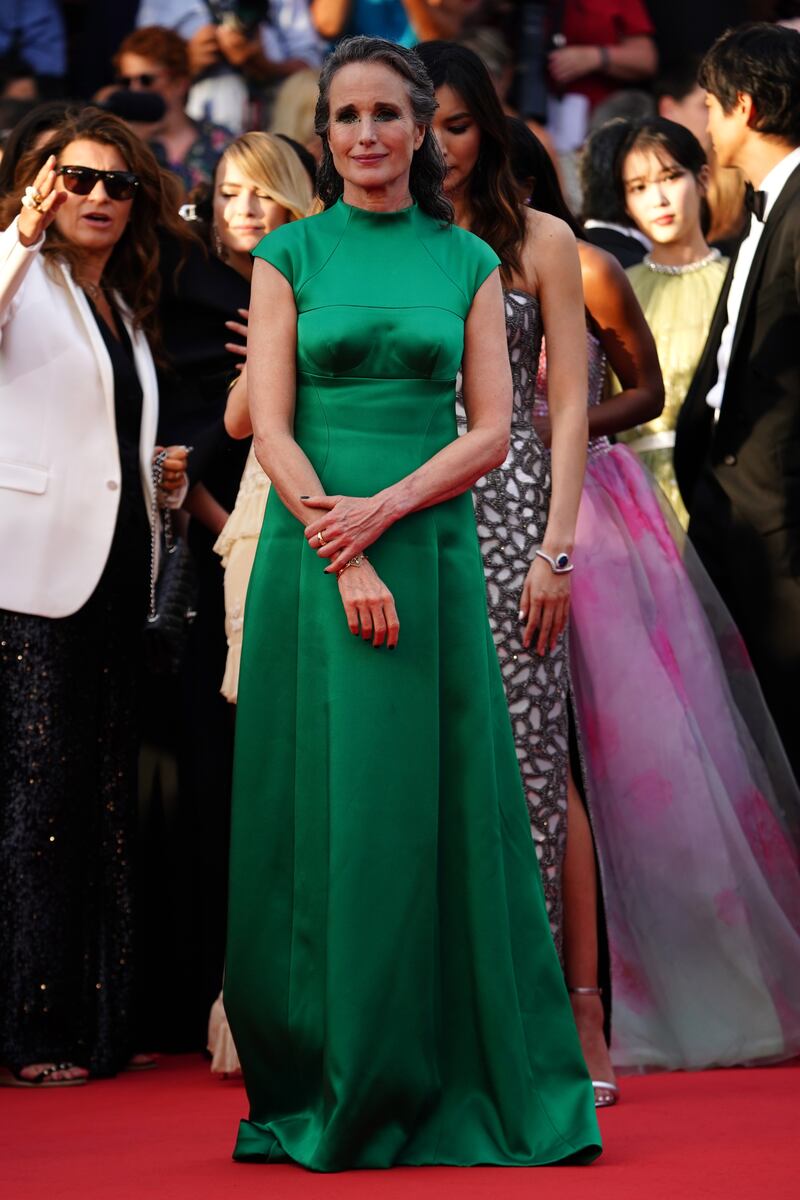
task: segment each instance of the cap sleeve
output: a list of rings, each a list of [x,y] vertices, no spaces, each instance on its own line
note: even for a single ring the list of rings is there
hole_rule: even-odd
[[[292,243],[289,239],[281,235],[283,230],[292,226],[284,226],[264,236],[252,251],[252,257],[262,259],[277,269],[286,279],[293,288],[294,286],[294,264],[292,252]]]
[[[473,236],[471,240],[471,271],[469,281],[469,294],[471,300],[494,269],[500,266],[500,260],[492,248],[480,238]]]

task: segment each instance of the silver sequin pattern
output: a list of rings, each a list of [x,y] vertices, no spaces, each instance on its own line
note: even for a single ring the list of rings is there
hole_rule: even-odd
[[[541,657],[524,649],[518,612],[523,584],[536,548],[543,538],[550,501],[551,485],[549,457],[532,424],[534,394],[543,330],[538,301],[523,291],[510,290],[505,293],[506,326],[513,381],[513,407],[510,448],[505,463],[477,481],[473,495],[486,579],[490,622],[506,692],[533,835],[542,873],[546,904],[556,943],[560,946],[562,919],[561,876],[566,840],[568,737],[568,671],[566,638],[560,639],[555,651]],[[467,427],[459,379],[456,411],[460,432]]]

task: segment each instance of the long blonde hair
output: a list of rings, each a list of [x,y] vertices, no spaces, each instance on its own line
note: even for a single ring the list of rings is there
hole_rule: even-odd
[[[294,150],[278,136],[256,131],[243,134],[229,145],[220,158],[215,175],[215,182],[222,177],[221,173],[227,163],[233,164],[245,175],[264,188],[273,200],[286,209],[294,220],[307,216],[312,206],[313,192],[310,178]]]

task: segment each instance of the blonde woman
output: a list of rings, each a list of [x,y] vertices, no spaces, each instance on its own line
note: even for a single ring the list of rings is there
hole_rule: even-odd
[[[296,152],[281,137],[253,131],[235,140],[222,157],[216,172],[212,202],[212,236],[216,254],[249,280],[252,269],[251,252],[262,237],[278,227],[308,214],[312,201],[312,183]],[[250,449],[235,504],[214,546],[222,558],[225,571],[225,605],[228,654],[221,690],[226,699],[235,704],[237,689],[244,603],[249,576],[270,484]],[[243,322],[227,322],[230,330],[246,338],[246,310],[242,310]],[[233,353],[246,354],[244,347],[231,343],[229,347]],[[246,381],[241,388],[242,402],[246,407]],[[230,429],[234,436],[248,436],[248,428],[237,433]]]
[[[213,248],[219,257],[248,281],[252,270],[251,250],[272,230],[307,215],[312,202],[312,182],[294,150],[280,137],[254,131],[235,140],[224,154],[217,168],[211,202]],[[250,449],[235,504],[214,546],[221,557],[224,569],[225,623],[228,651],[221,691],[227,700],[235,704],[237,694],[245,597],[270,483]],[[238,1069],[238,1060],[219,996],[212,1009],[208,1042],[212,1057],[212,1072],[228,1075]],[[241,373],[232,390],[231,406],[240,405],[246,416],[246,370],[241,362]],[[230,330],[246,338],[247,309],[241,309],[243,322],[227,322]],[[228,431],[241,438],[248,435],[250,426],[241,420]],[[237,355],[244,353],[243,347],[231,342],[228,348]]]

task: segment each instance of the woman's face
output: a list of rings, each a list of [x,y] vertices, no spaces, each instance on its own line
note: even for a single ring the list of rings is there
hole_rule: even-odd
[[[213,199],[213,219],[220,240],[225,248],[235,253],[250,253],[264,235],[269,233],[292,219],[289,211],[271,197],[266,187],[249,177],[233,162],[223,161],[217,173]]]
[[[696,236],[701,224],[701,200],[706,188],[705,174],[699,179],[675,160],[664,148],[653,150],[633,150],[627,155],[623,165],[623,184],[627,210],[636,224],[654,243],[669,244]]]
[[[415,122],[406,81],[382,62],[346,65],[333,76],[330,88],[330,116],[327,137],[335,168],[344,181],[357,189],[371,190],[398,187],[408,191],[408,179],[413,155],[425,138],[425,126]]]
[[[462,96],[448,85],[444,85],[436,90],[436,98],[439,106],[434,117],[433,130],[438,141],[447,166],[445,190],[448,194],[454,193],[466,185],[476,165],[480,151],[481,133],[479,126],[473,119]]]
[[[98,180],[87,195],[80,195],[65,190],[63,176],[56,176],[56,186],[59,191],[66,191],[67,198],[55,217],[55,226],[68,241],[92,254],[110,253],[125,231],[135,199],[120,201],[111,199],[102,180]],[[105,171],[129,171],[128,165],[117,147],[84,139],[79,139],[68,144],[58,157],[58,166],[76,166]]]

